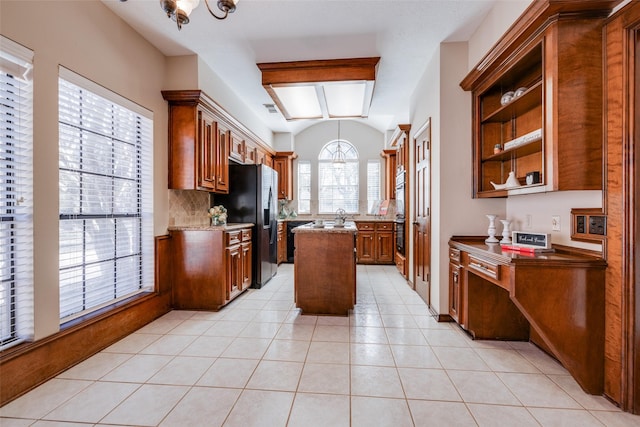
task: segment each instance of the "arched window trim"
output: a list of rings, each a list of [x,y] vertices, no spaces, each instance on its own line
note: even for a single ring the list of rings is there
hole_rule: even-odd
[[[359,172],[360,162],[358,150],[353,144],[343,139],[336,139],[326,143],[321,149],[318,155],[318,214],[333,214],[338,209],[344,209],[347,213],[354,214],[359,212]],[[333,163],[333,158],[338,142],[345,156],[345,163]]]

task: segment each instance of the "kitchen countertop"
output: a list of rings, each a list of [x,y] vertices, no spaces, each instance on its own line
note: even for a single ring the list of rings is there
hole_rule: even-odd
[[[278,221],[289,222],[287,221],[312,222],[316,219],[322,219],[330,222],[335,219],[332,217],[316,216],[318,217],[305,217],[297,216],[299,217],[278,218]],[[355,219],[350,219],[346,222],[394,222],[396,218],[386,217],[363,217]]]
[[[317,227],[313,224],[302,225],[293,229],[292,232],[297,233],[301,232],[308,233],[333,233],[337,234],[342,233],[353,233],[357,232],[357,228],[354,222],[347,221],[343,227],[334,227],[333,223],[329,222],[325,223],[323,227]]]
[[[213,230],[232,231],[246,228],[255,226],[253,223],[227,223],[227,224],[215,226],[207,225],[198,225],[178,226],[180,225],[173,226],[169,226],[168,229],[170,231],[184,231]]]

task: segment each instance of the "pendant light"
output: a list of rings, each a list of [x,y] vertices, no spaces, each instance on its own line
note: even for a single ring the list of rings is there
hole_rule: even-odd
[[[342,164],[346,163],[346,158],[345,154],[342,150],[340,143],[341,142],[340,135],[340,129],[341,121],[338,121],[338,131],[337,146],[332,158],[332,163],[337,164]]]

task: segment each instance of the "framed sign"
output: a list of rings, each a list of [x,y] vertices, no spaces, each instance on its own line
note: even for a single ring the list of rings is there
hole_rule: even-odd
[[[551,249],[551,235],[543,233],[537,233],[517,231],[512,231],[512,244],[514,245],[536,249]]]

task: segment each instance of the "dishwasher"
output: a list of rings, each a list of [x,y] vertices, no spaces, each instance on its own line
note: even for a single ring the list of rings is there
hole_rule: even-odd
[[[296,227],[310,223],[311,221],[286,221],[286,232],[287,254],[287,263],[294,263],[294,249],[295,251],[294,242],[294,233],[292,233],[292,229]]]

